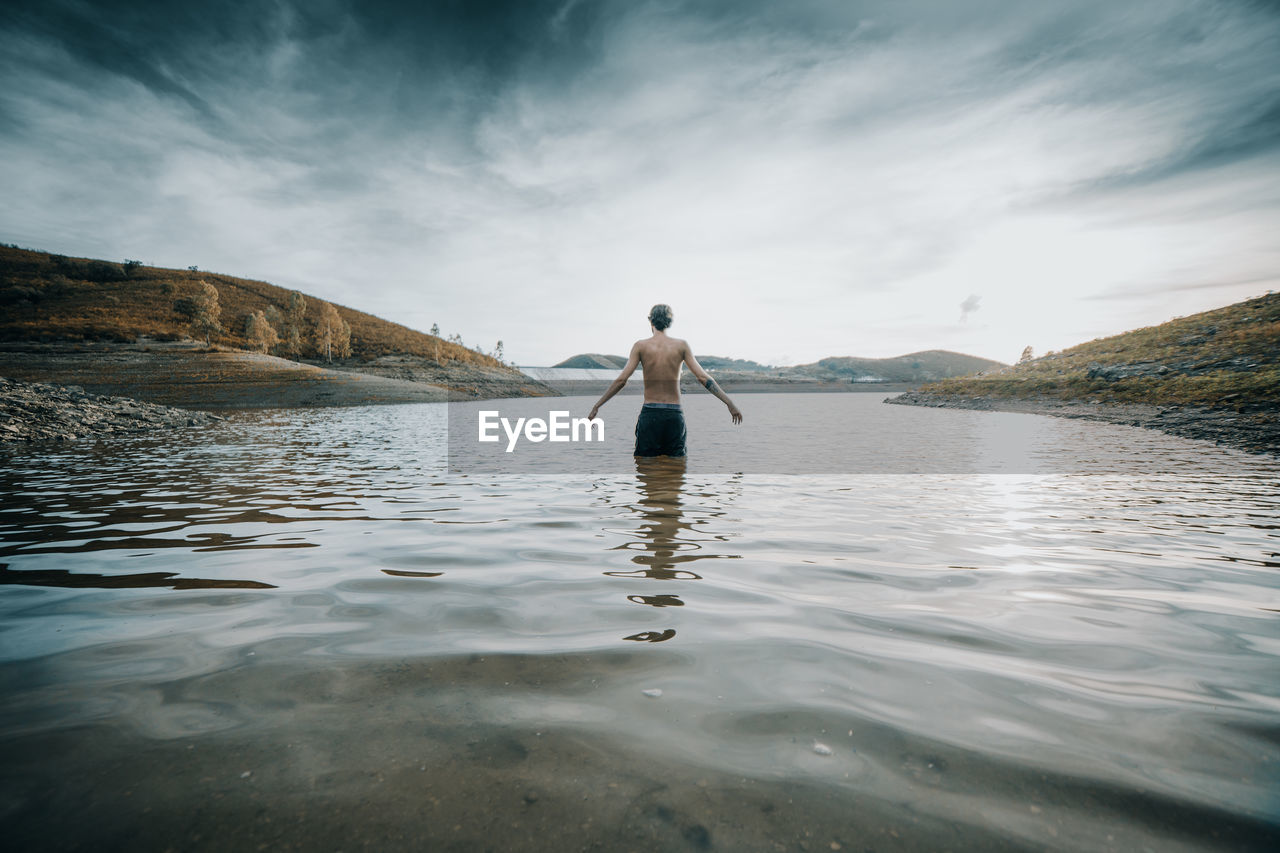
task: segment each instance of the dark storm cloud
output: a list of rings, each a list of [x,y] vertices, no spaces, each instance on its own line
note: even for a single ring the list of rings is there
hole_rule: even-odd
[[[79,76],[87,85],[104,73],[133,80],[159,95],[176,97],[208,117],[213,114],[203,93],[279,81],[268,77],[269,56],[284,44],[296,46],[305,62],[286,83],[311,97],[317,109],[335,105],[358,114],[363,108],[385,106],[383,100],[350,96],[353,82],[363,87],[385,86],[404,108],[438,104],[442,90],[460,90],[479,104],[512,76],[525,73],[567,78],[589,58],[601,8],[597,3],[529,2],[297,2],[172,2],[168,0],[29,0],[12,5],[6,26],[14,36],[24,34],[59,46],[73,62],[61,71]]]
[[[963,45],[970,38],[980,39],[996,20],[1001,32],[965,74],[953,74],[943,62],[936,77],[872,102],[854,102],[823,117],[826,130],[843,132],[894,116],[987,99],[1132,51],[1132,28],[1100,23],[1095,4],[1013,6],[1007,3],[891,2],[706,2],[662,3],[549,0],[522,2],[260,2],[174,3],[167,0],[21,0],[9,7],[10,38],[31,37],[59,47],[70,61],[57,70],[90,88],[106,77],[133,80],[158,96],[179,100],[217,131],[245,144],[256,142],[254,128],[237,121],[239,102],[261,87],[292,95],[286,110],[302,119],[320,116],[374,122],[392,133],[423,130],[461,144],[514,82],[554,99],[591,74],[601,61],[607,35],[635,22],[704,40],[708,73],[724,58],[718,45],[755,38],[773,75],[807,72],[836,53],[887,44],[906,31]],[[1092,75],[1071,91],[1048,93],[1049,102],[1122,103],[1135,88],[1159,79],[1166,88],[1183,85],[1182,76],[1206,74],[1202,63],[1166,62],[1164,58],[1208,39],[1225,15],[1210,4],[1208,15],[1171,17],[1143,34],[1142,54]],[[1144,183],[1280,146],[1280,110],[1273,96],[1269,102],[1232,104],[1238,113],[1200,129],[1183,149],[1139,169],[1094,177],[1097,186]],[[744,108],[769,93],[765,78],[760,88],[721,93]],[[297,61],[284,73],[272,68],[272,58],[290,48]],[[632,81],[622,78],[603,83],[624,89]]]

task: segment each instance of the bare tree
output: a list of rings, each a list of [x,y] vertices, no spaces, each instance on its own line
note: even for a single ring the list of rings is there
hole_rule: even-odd
[[[351,338],[351,328],[348,322],[344,319],[340,319],[338,327],[334,337],[333,348],[335,354],[341,358],[348,358],[352,355]]]
[[[327,303],[321,302],[314,332],[314,341],[317,355],[322,355],[331,363],[335,348],[341,353],[341,338],[344,322],[334,307]],[[350,352],[349,337],[349,326],[346,331],[347,340],[346,349]]]
[[[285,321],[283,327],[283,341],[285,350],[295,358],[301,354],[302,348],[303,322],[306,311],[306,299],[301,293],[294,291],[290,293],[288,305],[285,311]]]
[[[1026,346],[1019,359],[1018,364],[1022,364],[1030,361],[1034,359],[1033,348],[1030,346]]]

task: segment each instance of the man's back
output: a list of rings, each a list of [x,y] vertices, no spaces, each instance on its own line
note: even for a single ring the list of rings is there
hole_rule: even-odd
[[[657,331],[653,336],[636,342],[634,348],[643,371],[646,402],[680,403],[679,383],[682,367],[688,351],[688,344],[683,340],[674,338]]]

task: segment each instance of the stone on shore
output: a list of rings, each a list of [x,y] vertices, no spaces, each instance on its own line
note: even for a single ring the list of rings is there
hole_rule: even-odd
[[[32,383],[0,378],[0,442],[64,441],[106,435],[206,425],[225,419],[208,413],[148,403],[124,397],[112,397],[89,394],[79,387]]]

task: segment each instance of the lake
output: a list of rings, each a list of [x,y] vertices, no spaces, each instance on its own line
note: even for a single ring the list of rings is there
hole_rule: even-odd
[[[274,849],[587,850],[1272,850],[1280,833],[1280,461],[1132,428],[1035,416],[882,406],[883,394],[743,394],[744,426],[734,428],[714,398],[688,397],[690,460],[636,466],[627,448],[639,398],[618,397],[605,408],[607,443],[557,446],[556,456],[476,454],[460,437],[482,409],[529,414],[550,406],[584,414],[591,399],[242,412],[219,428],[0,450],[0,822],[11,849],[230,850]]]

